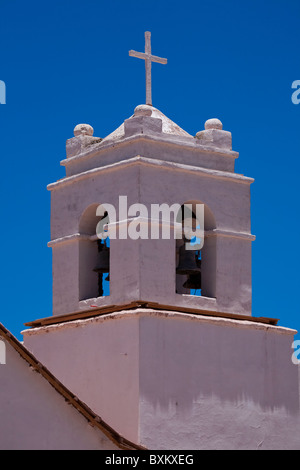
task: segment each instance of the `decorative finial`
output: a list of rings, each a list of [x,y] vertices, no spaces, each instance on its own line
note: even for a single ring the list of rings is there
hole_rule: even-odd
[[[152,114],[152,107],[148,105],[140,105],[135,108],[134,113],[135,116],[151,116]]]
[[[223,126],[222,122],[218,119],[217,118],[213,118],[208,120],[205,122],[205,130],[214,129],[222,130]]]
[[[74,129],[74,136],[84,135],[93,136],[94,131],[93,127],[87,124],[78,124]]]
[[[145,60],[146,74],[146,104],[152,106],[152,102],[151,79],[151,72],[152,62],[155,62],[163,64],[167,64],[167,59],[158,57],[151,54],[151,32],[147,31],[145,33],[145,52],[143,53],[132,50],[129,51],[129,56],[139,58]]]

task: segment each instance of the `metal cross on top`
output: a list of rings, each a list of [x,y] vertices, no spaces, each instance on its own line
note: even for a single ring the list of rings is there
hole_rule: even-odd
[[[151,72],[152,62],[155,62],[163,64],[167,64],[167,59],[158,57],[151,54],[151,32],[145,31],[145,52],[143,53],[132,50],[129,51],[129,56],[139,58],[145,60],[146,76],[146,105],[152,105],[151,77]]]

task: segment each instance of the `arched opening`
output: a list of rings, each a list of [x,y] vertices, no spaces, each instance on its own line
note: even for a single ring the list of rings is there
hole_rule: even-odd
[[[109,261],[110,259],[110,242],[106,226],[109,222],[108,214],[103,207],[101,216],[97,215],[97,210],[100,205],[96,203],[88,207],[81,216],[79,223],[79,232],[80,236],[79,241],[79,300],[83,300],[110,295]]]
[[[177,236],[176,245],[176,293],[196,296],[215,297],[216,273],[216,241],[215,237],[208,237],[204,234],[212,230],[216,227],[213,214],[206,204],[204,204],[199,201],[187,201],[182,206],[176,217],[176,222],[181,225],[181,233]]]

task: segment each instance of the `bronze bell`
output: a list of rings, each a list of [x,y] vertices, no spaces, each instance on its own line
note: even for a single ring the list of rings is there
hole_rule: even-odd
[[[98,255],[98,261],[96,266],[93,270],[98,273],[108,273],[109,271],[109,248],[105,245],[103,245],[101,250]]]
[[[189,275],[187,280],[183,285],[184,288],[189,289],[201,289],[201,273],[195,273],[197,274],[193,274]]]
[[[179,250],[179,263],[177,268],[176,271],[177,274],[186,275],[190,275],[194,274],[201,273],[201,267],[198,266],[196,252],[192,250],[185,250],[185,245],[182,245]]]

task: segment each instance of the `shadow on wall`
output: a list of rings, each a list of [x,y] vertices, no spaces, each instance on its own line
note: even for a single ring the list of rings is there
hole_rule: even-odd
[[[299,394],[298,367],[291,362],[292,348],[292,336],[263,330],[215,325],[191,319],[178,319],[155,316],[141,319],[140,329],[141,359],[140,367],[144,372],[140,385],[141,396],[153,406],[168,408],[172,400],[182,409],[191,408],[196,401],[209,397],[217,397],[222,402],[230,402],[236,404],[252,402],[265,411],[272,411],[276,408],[285,408],[286,412],[295,415],[299,410]]]

